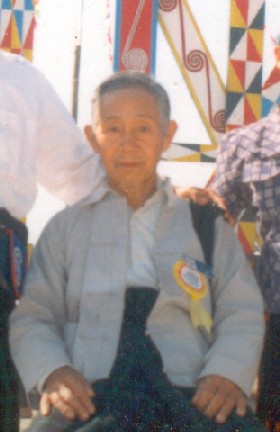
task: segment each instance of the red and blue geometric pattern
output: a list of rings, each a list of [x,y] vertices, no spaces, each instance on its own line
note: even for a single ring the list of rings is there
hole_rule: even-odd
[[[35,17],[35,5],[38,0],[2,0],[0,3],[0,48],[13,53],[20,54],[29,60],[32,60],[33,37],[34,29],[36,24]]]
[[[265,7],[265,0],[231,0],[230,25],[230,40],[227,83],[226,108],[227,117],[226,121],[227,129],[228,130],[251,123],[258,120],[261,116],[262,110],[262,70],[263,38]]]
[[[118,0],[116,10],[117,10],[115,40],[114,65],[114,71],[126,71],[124,70],[139,71],[149,73],[154,73],[155,63],[156,28],[157,26],[157,0]]]

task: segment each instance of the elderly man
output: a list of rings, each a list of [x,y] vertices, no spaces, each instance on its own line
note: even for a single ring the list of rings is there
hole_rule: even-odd
[[[177,124],[170,120],[170,107],[167,94],[162,87],[147,75],[139,73],[120,73],[114,75],[100,85],[93,100],[92,130],[87,129],[94,150],[99,152],[107,173],[108,184],[88,199],[57,214],[47,226],[34,250],[22,301],[11,317],[11,348],[13,357],[27,390],[36,389],[41,393],[40,414],[31,424],[30,431],[183,431],[264,431],[263,427],[246,406],[258,368],[264,328],[262,297],[233,230],[221,217],[216,218],[214,248],[211,267],[205,261],[202,246],[193,225],[189,201],[175,196],[169,181],[156,177],[156,167],[161,154],[170,145]]]
[[[258,413],[261,418],[269,423],[271,430],[276,430],[276,424],[280,422],[280,228],[280,107],[277,103],[268,116],[253,124],[233,131],[226,135],[222,141],[217,160],[216,189],[225,200],[232,215],[236,218],[244,208],[251,206],[255,207],[257,219],[261,227],[261,235],[263,243],[261,259],[260,284],[268,313],[267,332],[263,355],[260,384],[260,395],[258,407]],[[280,69],[280,34],[275,40],[274,50],[276,66]]]

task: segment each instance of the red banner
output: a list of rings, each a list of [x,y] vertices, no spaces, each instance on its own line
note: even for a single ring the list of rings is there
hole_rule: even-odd
[[[157,0],[118,0],[117,7],[115,43],[114,71],[134,70],[149,73],[154,72],[155,60],[156,27],[157,25]]]

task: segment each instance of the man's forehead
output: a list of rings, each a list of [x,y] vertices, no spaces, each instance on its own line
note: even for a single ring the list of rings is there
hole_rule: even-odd
[[[100,118],[102,121],[119,120],[117,119],[121,120],[124,116],[120,114],[116,113],[117,114],[109,114],[106,112],[102,114],[100,114]],[[139,112],[140,113],[135,113],[132,118],[141,119],[154,120],[155,118],[155,117],[148,114]]]

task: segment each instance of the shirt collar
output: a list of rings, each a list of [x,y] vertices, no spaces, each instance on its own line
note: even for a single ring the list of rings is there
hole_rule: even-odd
[[[178,199],[175,194],[170,180],[171,179],[157,176],[157,189],[153,195],[149,200],[153,200],[162,199],[162,197],[167,197],[167,206],[174,206],[176,200]],[[108,195],[119,197],[121,196],[109,186],[107,179],[104,179],[99,188],[92,193],[89,197],[83,200],[83,204],[94,204],[104,199]]]

